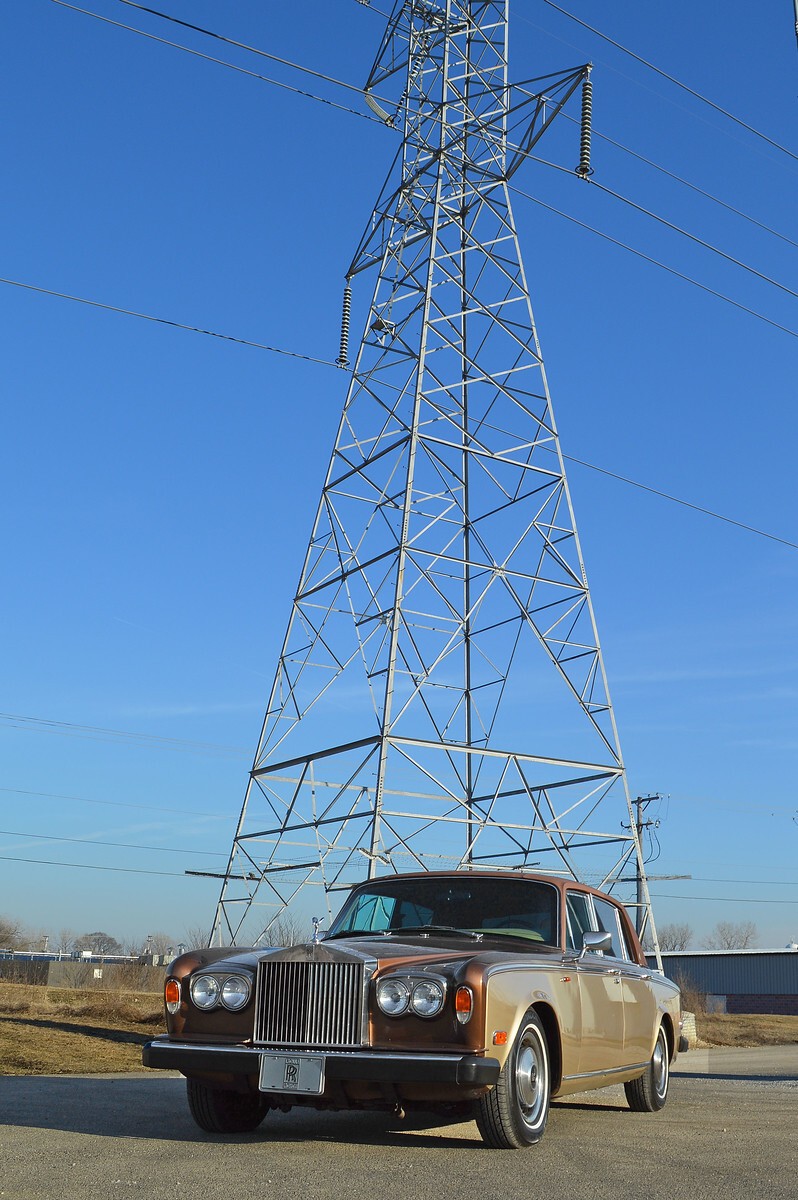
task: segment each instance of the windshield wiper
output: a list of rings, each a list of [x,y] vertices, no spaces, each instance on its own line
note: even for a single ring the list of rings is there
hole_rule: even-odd
[[[468,937],[478,940],[482,940],[485,931],[477,931],[442,925],[419,925],[394,928],[388,928],[373,930],[343,930],[327,934],[323,940],[328,941],[337,938],[346,938],[365,937],[401,939],[405,935],[415,935],[428,936],[432,934]]]
[[[399,938],[407,934],[418,934],[422,935],[437,934],[444,934],[471,937],[480,937],[481,935],[472,930],[463,929],[446,925],[420,925],[416,926],[406,926],[389,931],[395,936]]]

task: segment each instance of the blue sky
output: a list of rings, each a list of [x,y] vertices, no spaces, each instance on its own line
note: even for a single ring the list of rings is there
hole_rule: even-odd
[[[756,311],[763,322],[522,197],[513,200],[564,453],[774,535],[758,536],[572,462],[569,476],[633,795],[659,792],[656,873],[693,878],[652,883],[658,923],[688,921],[699,945],[718,920],[756,922],[762,946],[798,939],[798,612],[798,558],[797,543],[795,481],[798,240],[798,61],[790,0],[760,8],[732,0],[720,21],[710,5],[563,2],[562,7],[768,136],[775,146],[733,123],[540,0],[514,2],[512,72],[520,79],[593,61],[595,129],[769,227],[758,227],[594,136],[594,180],[756,269],[762,279],[565,172],[530,162],[514,178],[515,187]],[[212,918],[219,883],[185,876],[185,870],[223,870],[346,385],[337,369],[33,292],[0,283],[3,413],[0,478],[3,491],[0,911],[39,931],[104,929],[125,942],[163,929],[177,941]],[[342,279],[396,147],[382,126],[45,0],[16,0],[3,8],[3,278],[318,358],[336,358]],[[163,11],[357,86],[366,79],[384,23],[357,0],[307,0],[300,8],[273,3],[169,0]],[[368,113],[356,95],[108,0],[85,0],[91,11]],[[578,160],[578,129],[563,118],[539,146],[540,157],[571,169]],[[355,330],[369,287],[355,294]]]

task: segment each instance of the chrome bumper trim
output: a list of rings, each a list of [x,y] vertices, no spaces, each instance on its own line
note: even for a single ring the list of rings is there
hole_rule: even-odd
[[[492,1086],[497,1081],[500,1070],[499,1060],[473,1055],[400,1053],[376,1051],[303,1051],[301,1056],[314,1055],[324,1059],[326,1078],[338,1080],[379,1081],[390,1083],[446,1083],[468,1088]],[[262,1050],[241,1046],[212,1046],[175,1042],[162,1038],[145,1043],[142,1053],[143,1065],[151,1068],[179,1070],[185,1074],[198,1073],[213,1073],[258,1076]],[[281,1053],[290,1058],[292,1052],[279,1049],[269,1049],[270,1054]]]

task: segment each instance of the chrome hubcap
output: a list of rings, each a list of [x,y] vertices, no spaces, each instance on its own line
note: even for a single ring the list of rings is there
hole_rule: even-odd
[[[658,1096],[662,1097],[666,1094],[668,1081],[668,1061],[667,1052],[663,1036],[660,1032],[652,1059],[652,1073],[654,1086]]]
[[[545,1101],[546,1089],[546,1062],[535,1031],[527,1031],[519,1048],[516,1059],[515,1075],[516,1089],[523,1117],[527,1124],[535,1125],[539,1118]]]

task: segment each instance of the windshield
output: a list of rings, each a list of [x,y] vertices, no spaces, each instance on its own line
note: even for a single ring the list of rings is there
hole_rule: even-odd
[[[399,931],[416,932],[434,925],[436,933],[442,930],[522,937],[551,945],[558,945],[558,894],[556,888],[546,883],[516,878],[479,877],[469,874],[460,876],[390,877],[372,881],[354,891],[331,927],[328,936]]]

